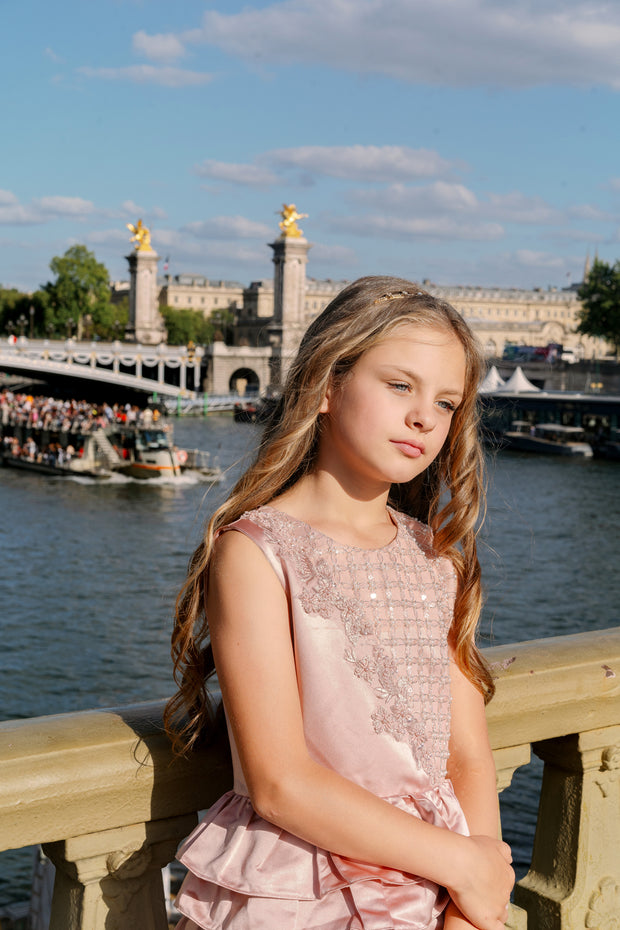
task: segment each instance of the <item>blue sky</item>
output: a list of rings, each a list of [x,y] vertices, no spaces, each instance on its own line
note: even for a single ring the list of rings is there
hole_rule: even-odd
[[[369,273],[391,273],[442,284],[561,287],[580,280],[587,251],[609,262],[620,258],[620,3],[579,0],[288,0],[274,2],[122,0],[65,0],[60,5],[36,0],[4,1],[1,9],[0,52],[3,91],[0,191],[0,284],[32,290],[51,278],[49,261],[75,243],[87,244],[116,280],[126,278],[130,235],[125,224],[141,218],[151,228],[153,245],[174,274],[186,271],[244,282],[273,275],[269,242],[276,238],[281,203],[293,203],[309,217],[300,224],[311,243],[309,276],[347,280]]]

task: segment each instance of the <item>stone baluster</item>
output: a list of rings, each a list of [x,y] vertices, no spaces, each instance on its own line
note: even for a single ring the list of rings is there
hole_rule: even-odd
[[[496,769],[496,783],[499,794],[511,784],[513,775],[517,768],[529,764],[531,757],[530,744],[523,744],[494,750],[494,758]],[[512,903],[506,926],[507,930],[527,930],[527,913],[521,908]]]
[[[620,725],[547,740],[533,744],[534,751],[545,762],[536,834],[530,871],[518,885],[515,894],[516,901],[527,909],[531,927],[552,930],[583,928],[590,930],[610,930],[618,925],[620,914],[620,795]]]
[[[168,926],[161,871],[174,857],[178,844],[196,826],[197,818],[194,813],[168,819],[127,826],[44,844],[44,851],[57,868],[49,930],[167,930]]]

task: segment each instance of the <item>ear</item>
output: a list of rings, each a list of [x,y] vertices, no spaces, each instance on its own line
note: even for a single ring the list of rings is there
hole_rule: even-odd
[[[327,389],[325,394],[321,402],[319,409],[319,414],[326,414],[330,412],[330,406],[332,390],[330,385]]]

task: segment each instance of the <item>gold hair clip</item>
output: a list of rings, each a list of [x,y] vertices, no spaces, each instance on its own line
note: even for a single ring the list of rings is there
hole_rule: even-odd
[[[382,295],[373,302],[373,306],[383,301],[409,297],[416,297],[427,296],[425,291],[419,290],[418,291],[410,292],[406,291],[390,292]]]

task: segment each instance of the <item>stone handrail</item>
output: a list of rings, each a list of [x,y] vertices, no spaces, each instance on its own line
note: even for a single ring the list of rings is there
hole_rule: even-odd
[[[230,765],[225,740],[219,735],[188,759],[174,758],[161,726],[162,701],[143,705],[0,723],[0,850],[41,843],[57,869],[50,930],[165,930],[167,925],[160,869],[173,858],[177,844],[196,824],[196,811],[207,807],[231,785]],[[545,762],[537,831],[530,871],[517,887],[509,927],[521,930],[611,927],[620,910],[620,628],[491,648],[485,653],[497,676],[497,693],[487,711],[500,791],[509,784],[515,769],[530,762],[530,746]]]

